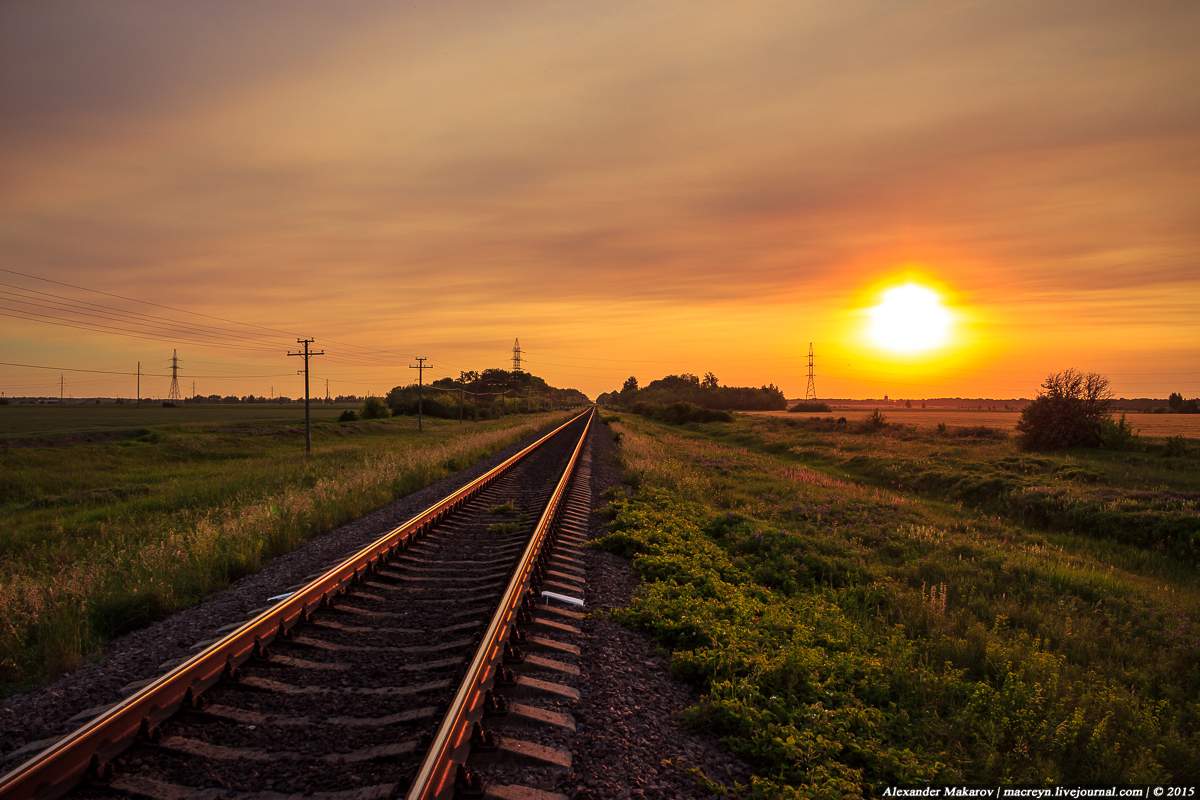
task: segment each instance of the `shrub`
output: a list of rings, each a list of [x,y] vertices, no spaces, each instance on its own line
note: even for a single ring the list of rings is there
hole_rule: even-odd
[[[1167,438],[1164,445],[1164,455],[1171,457],[1179,457],[1187,455],[1188,449],[1186,439],[1182,435],[1172,436]]]
[[[676,402],[666,405],[646,403],[635,403],[632,410],[636,413],[668,424],[679,425],[695,422],[732,422],[732,415],[727,411],[704,408],[689,402]]]
[[[1119,421],[1114,421],[1110,418],[1106,418],[1101,421],[1101,443],[1105,448],[1117,450],[1127,450],[1136,440],[1136,434],[1131,426],[1127,423],[1125,414],[1121,414]]]
[[[357,421],[359,418],[357,412],[352,409],[347,409],[342,412],[338,418],[338,421],[344,423]]]
[[[787,410],[790,412],[831,412],[831,407],[827,403],[816,401],[799,401]]]
[[[361,416],[364,419],[381,419],[391,416],[391,411],[381,398],[377,397],[367,397],[363,405]]]
[[[1074,447],[1098,447],[1104,442],[1104,423],[1108,418],[1108,404],[1111,397],[1108,380],[1095,372],[1085,375],[1073,369],[1068,369],[1047,377],[1037,398],[1024,409],[1017,425],[1022,447],[1032,450],[1050,450]]]
[[[881,430],[887,426],[887,417],[878,409],[873,409],[870,414],[859,423],[860,430],[867,432],[873,432]]]

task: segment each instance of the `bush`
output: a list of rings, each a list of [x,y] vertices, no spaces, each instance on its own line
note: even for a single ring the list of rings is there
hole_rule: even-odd
[[[1114,421],[1110,418],[1106,418],[1101,421],[1101,443],[1103,447],[1116,450],[1125,450],[1132,446],[1137,437],[1132,427],[1127,423],[1125,414],[1121,414],[1119,421]]]
[[[344,423],[357,421],[359,418],[358,414],[352,409],[347,409],[342,412],[338,418],[338,422]]]
[[[816,401],[799,401],[787,410],[790,412],[831,412],[831,407],[827,403]]]
[[[860,429],[865,432],[873,432],[881,430],[887,426],[887,417],[878,409],[873,409],[870,414],[861,421],[859,425]]]
[[[367,397],[362,408],[361,417],[364,419],[381,419],[391,416],[391,411],[381,398],[377,397]]]
[[[1167,437],[1164,447],[1164,455],[1171,457],[1179,457],[1187,455],[1188,449],[1186,439],[1181,435]]]
[[[1095,372],[1085,375],[1071,368],[1047,377],[1037,398],[1024,409],[1017,425],[1022,447],[1031,450],[1050,450],[1074,447],[1098,447],[1104,443],[1105,421],[1109,421],[1108,404],[1111,397],[1108,380]]]
[[[668,424],[679,425],[695,422],[732,422],[732,415],[727,411],[703,408],[690,402],[677,402],[665,405],[646,403],[634,403],[633,412]]]

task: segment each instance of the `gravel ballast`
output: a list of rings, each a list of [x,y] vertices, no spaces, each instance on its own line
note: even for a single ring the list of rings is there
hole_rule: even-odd
[[[700,798],[714,796],[697,773],[732,790],[728,796],[737,796],[736,785],[749,783],[750,769],[711,737],[680,725],[680,713],[698,699],[693,691],[670,676],[667,656],[646,636],[615,623],[606,612],[627,606],[638,581],[627,560],[609,552],[588,550],[588,617],[583,623],[585,642],[582,655],[581,698],[575,712],[578,732],[573,743],[574,758],[572,796],[584,800],[632,798]],[[621,473],[612,431],[602,423],[592,433],[593,494],[592,536],[604,534],[603,492],[620,483]]]

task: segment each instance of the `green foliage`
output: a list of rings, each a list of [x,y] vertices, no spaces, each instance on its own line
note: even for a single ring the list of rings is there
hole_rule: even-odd
[[[1109,417],[1102,419],[1100,429],[1100,445],[1108,449],[1117,450],[1128,450],[1133,446],[1137,439],[1136,433],[1127,422],[1125,413],[1120,415],[1119,420],[1115,421]]]
[[[1111,548],[1097,550],[1082,536],[1054,539],[995,517],[858,483],[799,464],[797,436],[814,436],[777,418],[741,418],[730,427],[673,430],[636,417],[623,422],[625,467],[639,478],[633,497],[614,497],[610,532],[599,545],[630,557],[643,582],[619,620],[648,632],[672,652],[672,669],[701,693],[687,720],[715,734],[754,768],[752,796],[817,798],[878,795],[887,785],[931,783],[1176,783],[1200,772],[1200,668],[1193,655],[1200,642],[1200,593],[1194,571],[1178,569],[1171,559]],[[948,466],[956,467],[986,449],[989,474],[979,474],[962,491],[983,497],[1014,493],[1027,480],[1102,487],[1112,480],[1104,466],[1022,454],[1008,441],[965,439]],[[923,441],[842,433],[825,445],[831,449],[857,437],[888,447],[940,447],[931,468],[947,456],[946,442],[931,431]]]
[[[787,404],[782,391],[772,383],[759,388],[720,386],[716,376],[710,372],[702,379],[692,374],[669,375],[654,381],[640,389],[636,378],[632,376],[624,382],[621,390],[603,394],[596,399],[599,404],[631,407],[639,403],[655,406],[669,406],[676,403],[686,403],[708,409],[725,410],[784,410]]]
[[[391,412],[386,403],[381,398],[372,396],[366,399],[361,410],[361,416],[363,420],[382,419],[391,416]]]
[[[688,402],[676,402],[664,405],[650,403],[638,402],[633,405],[631,410],[635,413],[674,425],[680,425],[689,423],[720,422],[727,422],[732,421],[732,416],[729,412],[704,408]]]
[[[1017,424],[1023,447],[1032,450],[1055,450],[1076,447],[1098,447],[1104,443],[1105,423],[1108,418],[1108,405],[1111,395],[1107,378],[1094,373],[1085,375],[1071,369],[1047,377],[1037,398],[1025,407]]]
[[[1182,457],[1187,455],[1189,451],[1187,440],[1182,436],[1172,436],[1165,439],[1163,453],[1169,457]]]
[[[799,401],[787,409],[789,412],[798,413],[808,412],[813,413],[827,413],[832,410],[828,403],[817,401]]]
[[[357,412],[352,409],[346,409],[338,416],[338,422],[342,423],[353,422],[359,419]]]

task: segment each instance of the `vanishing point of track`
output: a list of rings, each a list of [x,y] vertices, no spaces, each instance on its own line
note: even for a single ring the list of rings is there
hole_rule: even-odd
[[[562,766],[570,757],[547,744],[492,732],[489,720],[510,715],[546,725],[572,724],[553,707],[508,702],[509,689],[540,692],[551,699],[574,696],[572,687],[512,670],[515,665],[532,665],[534,675],[579,673],[560,656],[579,649],[544,632],[575,631],[572,589],[582,591],[582,566],[574,546],[580,534],[562,532],[591,507],[581,457],[595,411],[588,409],[313,579],[0,778],[0,798],[88,797],[210,798],[362,800],[403,796],[412,799],[484,796],[484,782],[467,761],[483,754]],[[490,783],[485,792],[492,797],[534,798],[554,796],[531,786]]]

